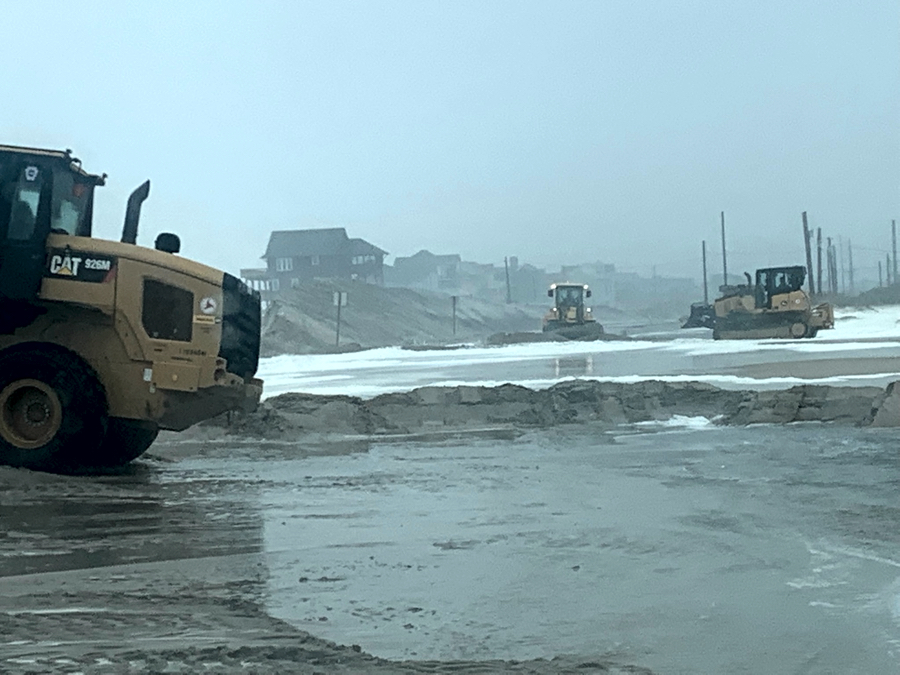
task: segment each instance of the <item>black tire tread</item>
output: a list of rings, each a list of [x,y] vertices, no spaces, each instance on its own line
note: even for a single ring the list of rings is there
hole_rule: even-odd
[[[106,435],[100,447],[94,456],[93,463],[95,468],[102,469],[116,468],[124,465],[143,454],[154,442],[158,434],[159,428],[154,424],[140,421],[114,417],[110,417]]]
[[[26,343],[14,346],[0,353],[0,391],[8,384],[21,379],[31,378],[39,380],[53,387],[62,404],[63,416],[59,431],[53,439],[39,449],[24,450],[0,440],[0,463],[20,467],[64,473],[77,472],[85,466],[85,462],[104,439],[107,428],[108,410],[105,392],[95,371],[75,353],[58,345],[47,343]]]

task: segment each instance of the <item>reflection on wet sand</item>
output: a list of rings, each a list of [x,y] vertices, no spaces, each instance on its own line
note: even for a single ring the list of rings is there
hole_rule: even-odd
[[[553,377],[558,378],[588,376],[594,375],[594,361],[591,355],[580,357],[558,358],[553,359]]]
[[[89,673],[100,657],[119,665],[136,663],[147,672],[195,672],[209,662],[266,673],[289,672],[290,663],[335,664],[352,673],[442,672],[438,666],[418,659],[541,659],[520,672],[644,672],[612,667],[613,662],[649,665],[660,673],[795,672],[811,663],[829,665],[808,672],[897,672],[891,645],[900,643],[900,624],[895,614],[900,513],[895,504],[898,464],[892,431],[824,425],[679,428],[662,419],[654,428],[570,426],[494,437],[449,433],[426,440],[339,444],[206,442],[160,444],[129,473],[97,478],[70,478],[0,468],[0,672],[52,672],[64,660]],[[510,672],[503,661],[466,663],[471,672]],[[303,630],[348,646],[340,647],[308,636]],[[590,660],[550,656],[588,653]],[[365,652],[406,661],[379,661]]]
[[[0,576],[5,576],[97,568],[133,563],[194,558],[225,553],[249,553],[261,550],[261,518],[233,479],[183,475],[174,481],[170,466],[137,461],[117,475],[97,477],[65,477],[0,467]]]

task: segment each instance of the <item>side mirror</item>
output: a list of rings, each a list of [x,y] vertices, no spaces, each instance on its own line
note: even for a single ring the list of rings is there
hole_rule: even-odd
[[[554,294],[553,289],[549,289],[547,292],[548,297],[552,298]]]
[[[161,251],[174,254],[180,252],[180,239],[176,234],[163,232],[158,235],[155,241],[155,249]]]
[[[592,296],[592,292],[589,288],[587,291],[586,289],[586,297],[589,298]]]

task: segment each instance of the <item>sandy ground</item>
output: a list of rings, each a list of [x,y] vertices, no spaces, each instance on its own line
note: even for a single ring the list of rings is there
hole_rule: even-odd
[[[221,416],[185,433],[182,438],[225,438],[229,436],[292,442],[302,437],[307,443],[317,439],[333,441],[353,437],[363,439],[425,437],[467,431],[541,429],[580,424],[610,426],[667,420],[676,415],[707,418],[723,425],[806,422],[836,422],[858,426],[870,425],[883,407],[897,408],[897,399],[887,399],[885,390],[874,387],[837,387],[806,385],[773,391],[727,390],[701,383],[671,383],[656,381],[625,383],[576,380],[561,382],[546,389],[536,390],[510,384],[493,387],[467,386],[418,388],[408,392],[383,394],[370,399],[354,397],[285,393],[263,401],[255,412],[247,415],[232,414]]]
[[[542,305],[512,305],[477,297],[458,297],[455,331],[451,295],[400,288],[387,288],[359,282],[343,282],[335,280],[321,280],[282,292],[278,300],[271,304],[264,316],[262,351],[264,355],[284,353],[327,353],[336,351],[336,311],[332,304],[333,292],[340,290],[348,293],[348,304],[341,314],[340,345],[347,349],[353,349],[392,345],[442,344],[480,339],[492,333],[503,330],[540,330],[542,317],[547,309]]]

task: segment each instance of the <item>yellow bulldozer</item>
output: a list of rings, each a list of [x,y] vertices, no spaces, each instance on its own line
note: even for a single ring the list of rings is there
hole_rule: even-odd
[[[105,184],[105,175],[88,174],[70,152],[0,145],[0,464],[62,472],[103,469],[123,465],[146,451],[161,428],[177,431],[228,410],[254,407],[262,392],[262,382],[256,378],[260,341],[260,297],[234,276],[177,255],[181,242],[176,234],[160,233],[153,249],[136,245],[140,209],[149,192],[149,180],[129,197],[121,242],[92,238],[94,188]]]
[[[746,272],[746,284],[720,286],[721,297],[714,301],[711,314],[714,339],[814,338],[819,330],[834,328],[834,313],[832,305],[825,303],[813,305],[809,296],[802,288],[807,270],[801,266],[792,266],[757,269],[754,283]]]

